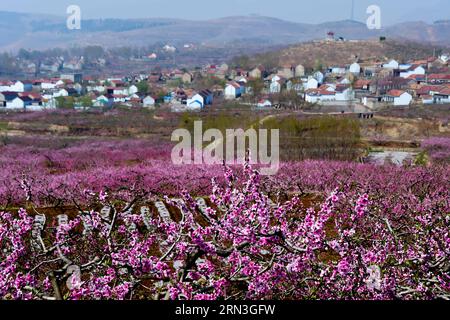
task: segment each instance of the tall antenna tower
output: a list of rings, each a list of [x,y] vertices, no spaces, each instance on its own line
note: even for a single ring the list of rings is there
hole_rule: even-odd
[[[356,1],[352,0],[351,11],[351,15],[350,17],[351,21],[354,21],[354,16],[355,2]]]

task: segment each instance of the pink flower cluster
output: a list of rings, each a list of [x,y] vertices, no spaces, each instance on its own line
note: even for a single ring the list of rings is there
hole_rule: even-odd
[[[399,172],[405,173],[407,169],[361,166],[362,172],[352,174],[364,178],[355,183],[350,173],[348,180],[340,180],[331,190],[331,183],[315,184],[316,189],[324,191],[310,204],[305,189],[318,176],[313,170],[303,177],[292,173],[304,166],[321,163],[307,163],[285,168],[278,186],[305,178],[294,185],[301,196],[282,194],[247,164],[237,173],[227,168],[222,180],[212,180],[210,201],[206,209],[188,192],[182,192],[183,201],[176,201],[166,197],[165,202],[172,214],[164,219],[155,212],[139,211],[153,194],[129,187],[124,198],[121,192],[85,192],[85,201],[78,205],[82,213],[55,228],[48,227],[40,232],[33,232],[33,219],[24,211],[0,214],[0,298],[23,299],[335,299],[449,299],[450,293],[449,260],[450,244],[448,188],[438,184],[444,177],[436,176],[433,168],[411,169],[410,173],[394,181],[384,181],[384,189],[377,179],[378,175],[389,172],[392,177],[400,177]],[[37,188],[29,181],[32,200]],[[106,214],[92,208],[105,207],[111,210]],[[268,198],[267,190],[277,193],[277,197]],[[91,210],[82,210],[85,205],[92,206]],[[409,182],[400,187],[399,182]]]

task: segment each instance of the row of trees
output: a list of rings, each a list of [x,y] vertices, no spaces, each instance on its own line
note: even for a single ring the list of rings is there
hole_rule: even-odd
[[[86,191],[82,203],[75,201],[75,211],[80,213],[50,219],[33,205],[34,183],[26,178],[20,181],[30,209],[0,213],[0,299],[82,300],[117,299],[178,300],[295,299],[389,300],[450,299],[448,223],[448,189],[439,185],[439,178],[431,168],[421,172],[407,171],[401,179],[406,185],[379,180],[379,173],[372,171],[370,184],[356,184],[330,179],[333,191],[321,194],[321,199],[309,204],[304,197],[294,197],[284,201],[266,196],[260,175],[246,163],[240,175],[226,168],[222,182],[213,181],[209,202],[196,200],[184,191],[181,201],[165,198],[163,205],[169,208],[164,214],[145,205],[151,194],[133,185],[122,186],[120,193]],[[292,170],[275,185],[285,188],[285,183],[304,180],[302,176]]]

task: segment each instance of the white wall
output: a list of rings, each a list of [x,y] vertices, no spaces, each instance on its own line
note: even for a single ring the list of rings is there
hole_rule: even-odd
[[[346,89],[345,91],[341,92],[336,92],[336,101],[349,101],[353,99],[353,93],[351,89]]]
[[[357,63],[353,63],[349,68],[349,72],[356,74],[359,74],[361,72],[361,68],[359,64]]]
[[[402,72],[400,73],[400,77],[404,78],[408,78],[411,75],[425,75],[426,71],[423,67],[420,66],[415,69],[410,71]]]
[[[15,98],[15,99],[9,102],[8,103],[7,101],[6,108],[11,109],[23,109],[25,106],[23,100],[22,100],[19,98]]]
[[[390,69],[398,69],[399,67],[399,63],[397,61],[393,60],[392,60],[388,63],[383,65],[383,68]]]
[[[318,88],[318,81],[314,78],[312,78],[308,80],[306,84],[306,88],[304,89],[314,89]]]
[[[405,92],[399,97],[395,97],[394,100],[394,105],[397,106],[405,106],[410,104],[412,100],[412,96],[409,93]]]
[[[193,96],[191,97],[193,98],[187,99],[187,106],[190,108],[202,108],[204,105],[204,98],[199,94],[197,94]],[[196,102],[199,101],[200,103]]]
[[[278,82],[272,82],[270,85],[270,93],[280,93],[281,91],[281,84]]]
[[[236,89],[235,87],[231,85],[227,85],[225,88],[224,95],[225,95],[225,99],[235,99],[236,97]]]

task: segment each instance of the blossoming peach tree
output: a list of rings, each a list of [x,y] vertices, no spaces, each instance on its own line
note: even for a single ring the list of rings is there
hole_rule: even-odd
[[[231,169],[226,169],[223,182],[212,181],[212,190],[208,205],[203,207],[185,191],[180,199],[165,198],[165,202],[172,210],[166,220],[141,205],[152,195],[132,188],[114,194],[86,192],[85,204],[73,203],[80,213],[72,217],[62,216],[53,224],[29,202],[28,210],[0,213],[0,298],[11,299],[224,299],[450,299],[450,247],[448,198],[444,196],[435,201],[411,196],[398,199],[395,207],[381,195],[349,186],[341,186],[318,201],[307,204],[303,198],[290,195],[286,201],[274,203],[262,189],[260,174],[246,163],[239,179]],[[31,182],[25,180],[21,183],[29,201],[33,197]],[[407,210],[409,203],[415,207],[413,214]]]

